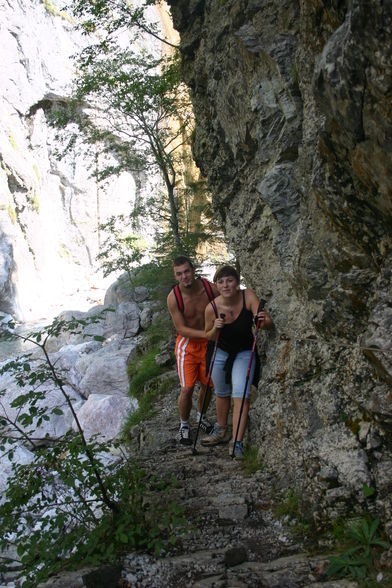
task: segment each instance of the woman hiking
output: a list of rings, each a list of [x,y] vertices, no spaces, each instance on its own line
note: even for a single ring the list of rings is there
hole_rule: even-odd
[[[260,327],[264,329],[272,329],[272,320],[264,309],[258,312],[259,300],[254,292],[250,288],[240,289],[240,276],[234,267],[226,265],[217,270],[213,280],[219,294],[213,303],[208,304],[205,310],[205,325],[206,339],[215,340],[218,332],[220,332],[215,359],[212,371],[212,379],[216,396],[217,421],[212,431],[200,441],[203,446],[213,446],[227,442],[226,431],[232,396],[233,400],[233,441],[236,434],[249,364],[251,359],[254,336],[252,330],[255,319],[261,320]],[[254,353],[252,362],[236,444],[234,448],[232,442],[229,452],[236,458],[240,460],[243,456],[243,438],[246,427],[249,408],[249,397],[256,364],[256,357]]]

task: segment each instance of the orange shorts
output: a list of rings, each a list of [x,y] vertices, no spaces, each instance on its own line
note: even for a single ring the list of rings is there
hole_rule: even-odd
[[[177,370],[182,388],[193,388],[197,381],[206,386],[209,377],[206,373],[206,357],[207,339],[191,339],[178,335],[176,341],[175,352],[177,364]]]

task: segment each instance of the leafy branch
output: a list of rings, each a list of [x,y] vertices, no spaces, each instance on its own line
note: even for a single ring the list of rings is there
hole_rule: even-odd
[[[16,561],[20,563],[19,575],[25,588],[33,587],[61,569],[116,560],[126,549],[137,548],[160,550],[164,534],[173,540],[172,529],[183,522],[177,507],[168,500],[165,504],[155,504],[148,507],[143,502],[145,494],[155,485],[136,465],[129,463],[124,455],[114,458],[111,451],[113,445],[93,439],[87,440],[73,405],[73,400],[65,388],[65,382],[48,353],[47,346],[49,339],[65,332],[77,333],[100,320],[109,309],[105,309],[101,314],[82,319],[56,320],[43,329],[23,335],[12,332],[12,322],[0,335],[2,340],[21,339],[34,344],[43,357],[41,362],[31,353],[2,364],[0,376],[9,375],[24,391],[9,403],[16,416],[7,413],[5,391],[1,392],[0,449],[10,460],[13,472],[0,505],[0,557],[6,567]],[[50,418],[51,414],[61,414],[61,408],[48,409],[48,391],[43,388],[49,382],[60,393],[76,424],[77,433],[69,432],[44,447],[34,441],[34,432],[39,423]],[[32,451],[30,463],[15,463],[15,445],[22,443]],[[167,520],[167,526],[163,531],[158,521]]]

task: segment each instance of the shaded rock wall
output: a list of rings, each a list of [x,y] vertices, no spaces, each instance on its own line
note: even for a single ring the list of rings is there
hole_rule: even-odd
[[[305,491],[315,503],[315,519],[334,516],[364,502],[363,484],[377,489],[372,506],[391,521],[392,457],[390,435],[392,428],[392,351],[380,351],[391,347],[392,317],[391,265],[392,177],[392,77],[391,50],[392,5],[379,0],[325,1],[264,0],[169,0],[175,27],[180,31],[184,78],[191,90],[196,119],[194,155],[211,188],[215,209],[239,261],[247,284],[266,299],[276,327],[273,334],[262,335],[263,375],[251,414],[251,435],[267,465],[275,472],[277,483]]]

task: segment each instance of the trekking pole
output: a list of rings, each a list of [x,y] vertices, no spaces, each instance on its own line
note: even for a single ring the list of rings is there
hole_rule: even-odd
[[[243,409],[249,380],[252,363],[256,346],[258,329],[259,329],[261,323],[261,319],[257,319],[253,342],[252,346],[250,359],[248,367],[244,389],[242,399],[239,416],[233,447],[231,458],[234,458],[235,448],[239,432]],[[265,305],[265,300],[261,299],[258,307],[257,314],[262,311]]]
[[[194,444],[192,450],[193,455],[197,454],[196,445],[198,437],[205,406],[206,400],[208,393],[209,385],[211,380],[211,376],[215,360],[216,353],[220,335],[220,330],[218,330],[216,336],[214,344],[213,352],[210,363],[208,374],[207,382],[203,399],[202,407],[195,438]],[[219,318],[224,319],[225,318],[225,314],[221,313]]]

